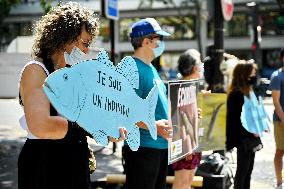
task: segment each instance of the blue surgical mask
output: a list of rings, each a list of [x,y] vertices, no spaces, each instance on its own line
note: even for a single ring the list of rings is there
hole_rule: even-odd
[[[86,54],[77,47],[74,47],[69,55],[67,52],[64,52],[64,56],[66,63],[69,63],[67,64],[73,65],[86,59]]]
[[[158,47],[154,48],[153,51],[155,58],[160,56],[164,51],[165,49],[165,45],[164,41],[158,40],[157,39],[157,43]]]

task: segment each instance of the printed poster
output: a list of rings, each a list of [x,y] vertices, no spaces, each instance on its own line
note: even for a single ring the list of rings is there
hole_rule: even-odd
[[[172,138],[169,142],[168,164],[170,164],[181,159],[187,155],[192,153],[198,146],[198,123],[197,102],[198,80],[191,81],[183,80],[178,81],[170,81],[168,84],[168,92],[169,114],[169,125],[173,127],[173,134]]]
[[[202,119],[199,120],[199,148],[195,151],[221,150],[225,150],[226,132],[226,106],[227,94],[223,93],[214,93],[206,94],[198,93],[198,102],[199,106],[202,110]]]

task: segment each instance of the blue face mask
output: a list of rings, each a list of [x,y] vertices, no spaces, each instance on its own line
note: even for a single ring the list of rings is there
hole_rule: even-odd
[[[164,51],[165,49],[165,45],[164,41],[157,40],[157,43],[158,47],[154,48],[153,51],[155,58],[160,56]]]

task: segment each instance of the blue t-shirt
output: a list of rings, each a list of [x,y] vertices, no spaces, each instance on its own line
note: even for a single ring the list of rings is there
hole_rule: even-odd
[[[144,99],[146,99],[146,98],[151,90],[154,86],[154,81],[158,86],[159,90],[159,94],[155,112],[155,120],[168,119],[168,105],[166,92],[166,88],[164,84],[158,74],[157,71],[153,65],[149,65],[140,60],[141,59],[134,58],[135,61],[138,69],[139,77],[139,88],[135,90],[138,96]],[[168,144],[167,140],[166,140],[160,136],[157,136],[157,140],[154,140],[151,136],[148,130],[143,129],[139,129],[140,131],[140,146],[142,147],[146,147],[160,149],[166,149],[168,148]],[[126,141],[124,144],[127,145]]]
[[[269,88],[272,92],[272,90],[280,91],[280,103],[283,110],[284,110],[284,73],[281,68],[273,72],[271,76],[271,81],[269,87]],[[278,116],[274,110],[273,119],[275,121],[280,121],[279,117]]]

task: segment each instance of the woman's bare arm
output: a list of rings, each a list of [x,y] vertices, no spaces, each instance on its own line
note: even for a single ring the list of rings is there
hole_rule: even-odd
[[[24,105],[24,110],[27,122],[28,127],[32,134],[40,138],[47,139],[57,139],[64,138],[67,132],[68,128],[68,124],[67,120],[59,116],[50,116],[50,104],[47,98],[42,89],[42,86],[46,77],[45,73],[41,66],[34,64],[30,64],[32,65],[27,66],[24,71],[22,76],[21,83],[20,92],[21,90],[21,95]]]

